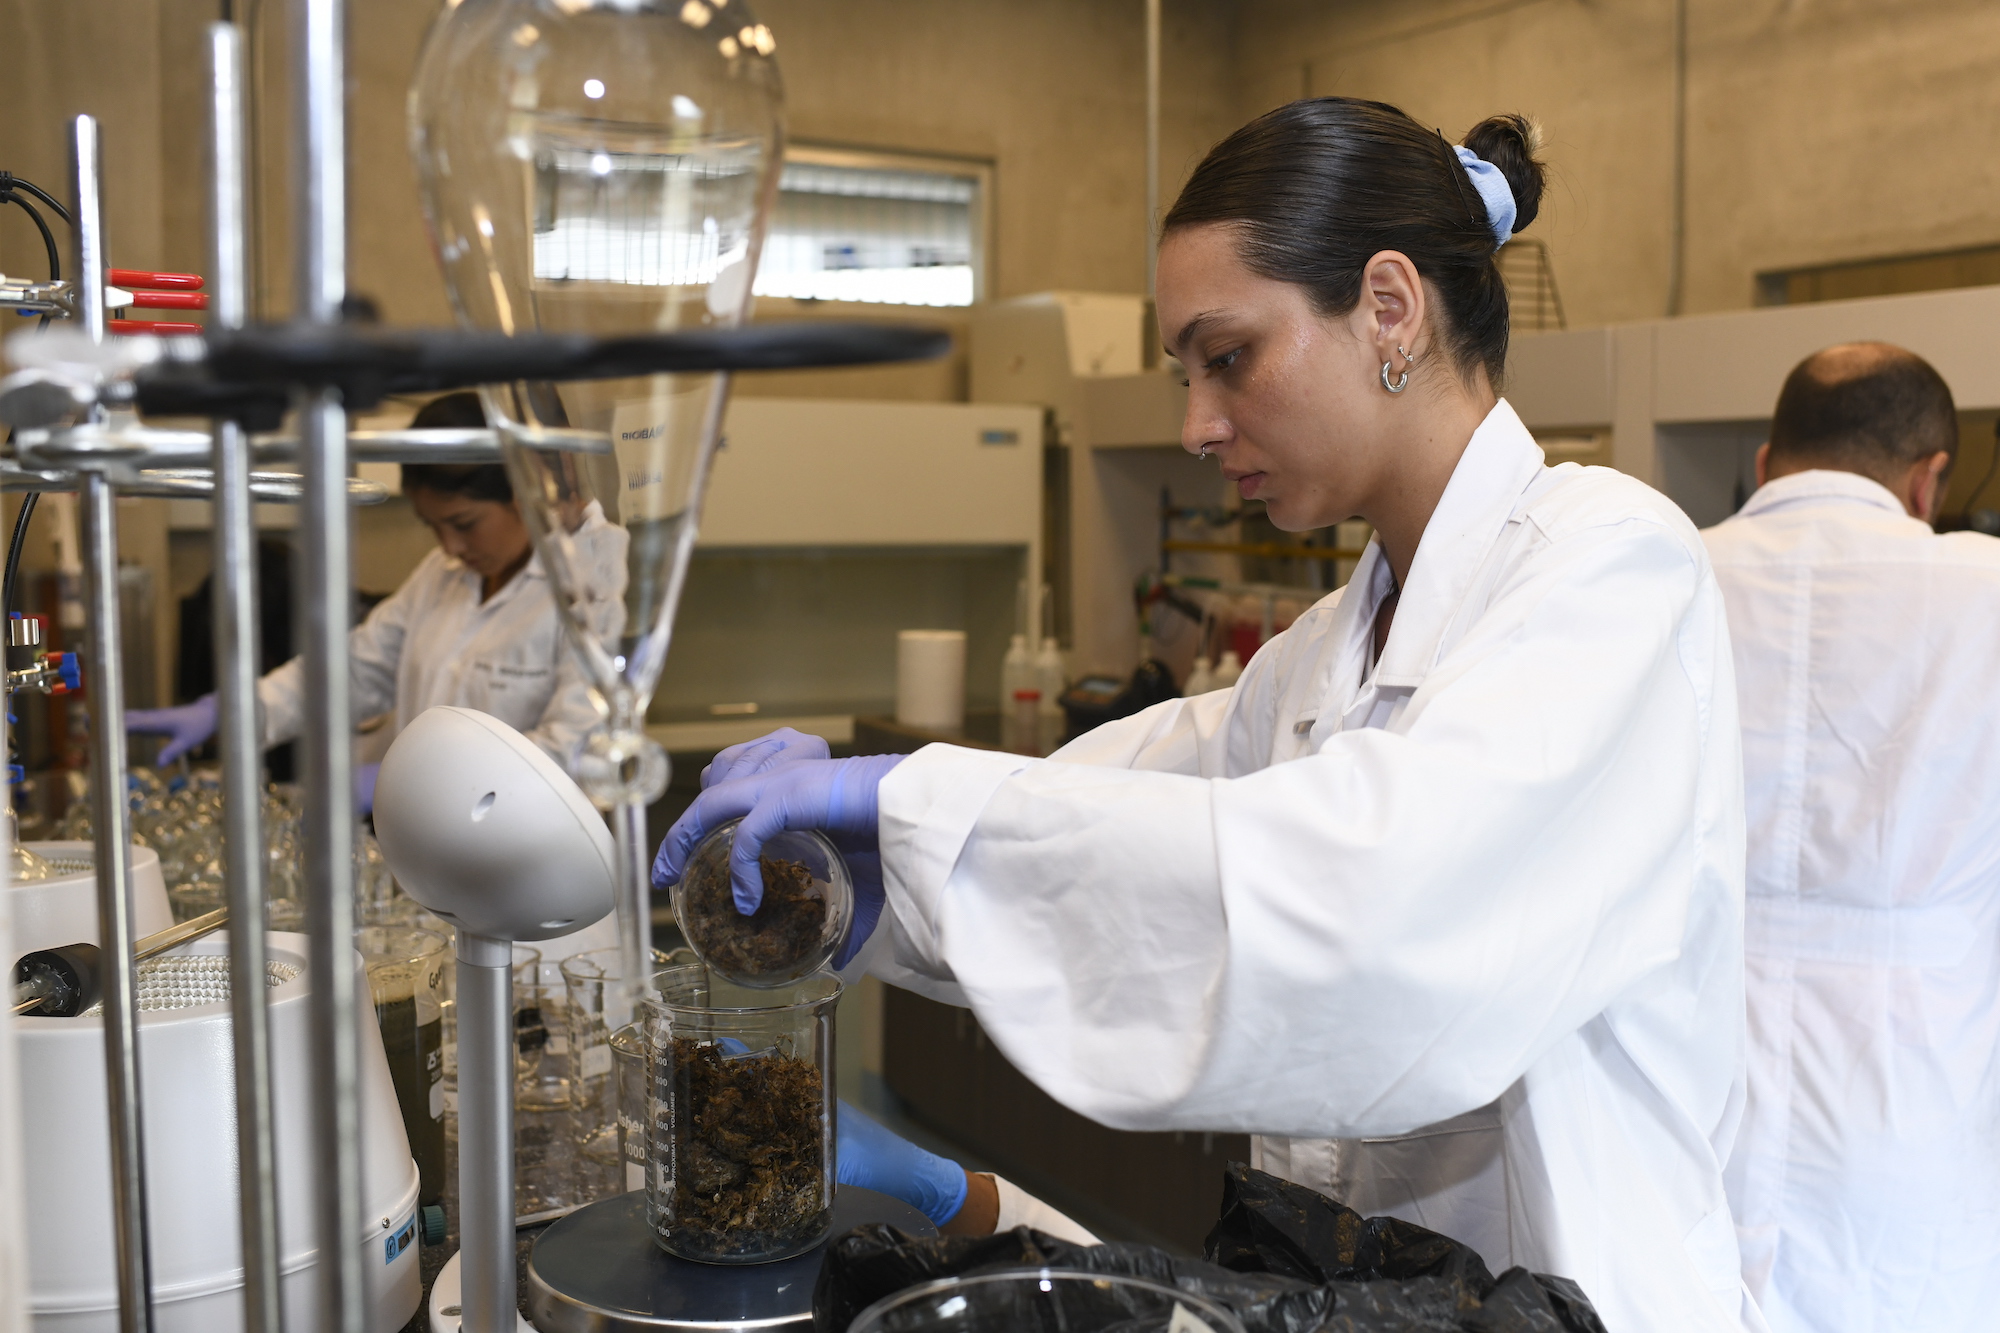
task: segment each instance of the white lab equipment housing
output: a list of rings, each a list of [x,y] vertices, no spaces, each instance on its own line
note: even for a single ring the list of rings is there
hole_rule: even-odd
[[[235,1100],[228,1001],[140,1012],[140,1055],[156,1333],[229,1333],[242,1327],[242,1266],[237,1210]],[[114,1333],[119,1323],[113,1240],[102,1021],[88,1014],[78,1018],[17,1019],[20,1083],[29,1103],[22,1119],[31,1288],[29,1302],[36,1333]],[[307,943],[303,935],[268,935],[273,976],[285,976],[269,993],[282,1302],[286,1328],[303,1332],[321,1327],[313,1237],[315,1149],[308,1092]],[[415,1232],[418,1182],[373,1011],[365,1002],[357,1007],[365,1232],[353,1241],[362,1250],[367,1326],[376,1333],[400,1328],[417,1308],[421,1288]],[[226,957],[227,936],[215,935],[173,951],[173,957]],[[70,890],[85,911],[92,910],[94,885],[83,875]],[[369,994],[359,955],[352,955],[359,995]]]
[[[730,403],[671,654],[655,701],[650,732],[669,751],[712,751],[787,725],[845,743],[858,711],[887,711],[893,698],[897,631],[909,628],[964,628],[968,634],[968,698],[980,698],[986,674],[997,691],[999,662],[1015,623],[1018,586],[1038,587],[1043,577],[1044,410],[1037,405],[736,398]]]
[[[4,899],[12,923],[12,952],[3,960],[8,968],[24,953],[78,943],[99,944],[93,844],[83,841],[30,841],[21,845],[49,862],[57,873],[44,880],[5,884]],[[135,844],[130,851],[133,876],[133,926],[135,938],[141,938],[174,925],[158,853]]]

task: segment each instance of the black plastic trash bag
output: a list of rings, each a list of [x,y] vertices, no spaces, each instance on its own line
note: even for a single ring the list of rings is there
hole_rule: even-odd
[[[1116,1243],[1086,1248],[1023,1227],[984,1238],[913,1239],[886,1224],[859,1228],[828,1243],[812,1306],[816,1333],[842,1333],[866,1306],[914,1285],[963,1274],[1038,1267],[1138,1276],[1177,1286],[1233,1309],[1250,1333],[1605,1333],[1588,1300],[1573,1282],[1514,1268],[1495,1281],[1476,1252],[1441,1235],[1392,1218],[1365,1218],[1320,1194],[1233,1163],[1225,1180],[1223,1215],[1206,1240],[1204,1260],[1183,1259],[1149,1246]]]

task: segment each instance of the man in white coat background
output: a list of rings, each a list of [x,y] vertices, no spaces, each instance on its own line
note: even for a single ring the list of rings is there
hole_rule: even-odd
[[[1726,1175],[1749,1286],[1775,1333],[1947,1332],[2000,1327],[2000,858],[2000,539],[1932,529],[1959,440],[1953,397],[1936,371],[1908,351],[1881,344],[1850,344],[1814,354],[1788,376],[1757,463],[1759,488],[1737,515],[1704,533],[1727,608],[1738,676],[1748,829],[1747,991],[1750,1039],[1747,1112]]]

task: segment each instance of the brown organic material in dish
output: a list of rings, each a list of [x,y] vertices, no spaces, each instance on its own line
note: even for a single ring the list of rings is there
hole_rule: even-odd
[[[694,949],[706,963],[733,978],[791,977],[821,947],[827,912],[823,891],[803,862],[764,856],[760,861],[765,893],[757,912],[745,917],[733,900],[726,853],[708,864],[698,861],[690,870],[683,887],[681,923]]]
[[[827,1227],[832,1200],[827,1182],[823,1128],[824,1094],[821,1072],[812,1061],[772,1051],[729,1057],[720,1045],[677,1037],[672,1040],[672,1085],[664,1116],[673,1204],[671,1217],[660,1220],[675,1252],[725,1260],[735,1256],[754,1257],[816,1241]]]

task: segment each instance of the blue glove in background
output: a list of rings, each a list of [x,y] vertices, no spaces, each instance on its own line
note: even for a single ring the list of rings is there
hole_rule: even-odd
[[[821,737],[784,727],[755,740],[729,747],[719,752],[711,763],[704,768],[701,777],[701,787],[705,790],[724,781],[751,776],[797,760],[827,760],[830,756],[829,744]]]
[[[838,1183],[872,1189],[910,1203],[940,1228],[951,1221],[963,1206],[968,1190],[967,1173],[958,1163],[932,1153],[904,1139],[842,1100],[838,1104],[836,1159]]]
[[[737,817],[743,818],[732,843],[731,874],[734,900],[740,912],[749,915],[761,904],[763,889],[758,859],[765,840],[784,830],[817,830],[844,837],[857,853],[877,852],[878,784],[906,755],[874,755],[835,760],[800,759],[742,777],[728,779],[706,789],[668,833],[655,860],[652,877],[655,888],[678,883],[694,850],[712,829]],[[864,888],[857,877],[857,898],[872,893],[873,905],[857,903],[857,930],[850,940],[860,941],[859,919],[879,919],[882,892],[878,873],[872,886]]]
[[[158,709],[129,709],[125,716],[127,730],[148,734],[166,734],[173,738],[160,752],[156,762],[163,767],[211,738],[217,729],[217,709],[215,696],[211,693],[185,705]]]
[[[381,763],[371,763],[356,767],[353,771],[357,815],[371,815]]]

